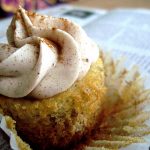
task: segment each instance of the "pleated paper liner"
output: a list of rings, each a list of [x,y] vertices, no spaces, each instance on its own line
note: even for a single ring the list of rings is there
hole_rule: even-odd
[[[146,90],[144,87],[144,82],[140,75],[136,66],[127,71],[124,66],[123,59],[117,60],[116,61],[112,59],[111,55],[101,52],[101,57],[104,63],[105,73],[106,79],[105,83],[108,89],[105,103],[103,109],[102,113],[100,114],[102,117],[99,123],[99,125],[88,144],[84,146],[84,149],[89,150],[114,150],[122,148],[133,143],[143,143],[143,146],[146,141],[144,140],[143,136],[150,134],[150,125],[146,125],[146,121],[150,119],[150,111],[145,111],[145,106],[150,105],[150,89]]]
[[[134,143],[146,143],[144,136],[150,134],[150,125],[146,125],[146,121],[150,119],[150,111],[145,111],[145,106],[150,105],[150,89],[144,89],[144,82],[139,73],[136,67],[131,68],[129,71],[125,69],[124,64],[122,58],[119,60],[114,60],[111,55],[103,52],[101,52],[101,57],[104,63],[105,73],[106,78],[105,83],[107,88],[107,92],[106,99],[104,104],[103,109],[100,115],[102,117],[98,123],[97,128],[94,129],[92,134],[88,141],[89,142],[82,143],[76,146],[74,150],[80,149],[87,150],[116,150],[125,147]],[[6,134],[10,136],[13,141],[15,136],[16,141],[11,142],[11,146],[16,146],[16,150],[18,149],[23,150],[30,150],[29,146],[25,143],[18,137],[15,129],[14,122],[10,117],[3,118],[3,124],[1,121],[1,127],[3,126],[5,132],[6,128],[13,134]]]
[[[9,141],[9,137],[5,134],[3,130],[0,130],[0,149],[2,150],[2,149],[6,150],[10,150],[11,149],[10,146]]]
[[[0,119],[0,150],[31,150],[29,145],[22,140],[17,134],[17,132],[15,128],[15,123],[16,123],[12,118],[8,116],[3,116],[1,113],[0,116],[1,114]],[[9,141],[8,139],[9,136]]]

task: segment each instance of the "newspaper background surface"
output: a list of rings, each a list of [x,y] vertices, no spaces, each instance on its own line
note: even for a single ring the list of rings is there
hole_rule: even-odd
[[[138,65],[142,75],[147,76],[146,87],[150,87],[150,48],[150,10],[142,9],[120,9],[108,11],[101,9],[93,9],[78,7],[68,5],[64,5],[40,11],[38,13],[45,14],[54,16],[58,16],[71,19],[79,24],[84,28],[88,35],[98,43],[101,49],[112,52],[114,59],[121,56],[126,57],[126,67],[131,68],[134,64]],[[9,18],[0,22],[0,42],[7,42],[6,37],[6,32],[7,28],[10,23],[11,18]],[[121,149],[123,150],[131,150],[137,149],[149,150],[150,144],[136,143]],[[150,143],[150,136],[145,137],[148,143]],[[147,123],[150,125],[150,122]]]

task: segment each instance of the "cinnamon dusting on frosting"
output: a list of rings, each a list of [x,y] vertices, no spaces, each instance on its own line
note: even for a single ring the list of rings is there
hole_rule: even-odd
[[[41,99],[50,97],[62,92],[66,90],[72,86],[74,82],[81,79],[85,76],[89,69],[92,63],[98,59],[99,52],[98,48],[94,42],[88,37],[81,27],[74,23],[66,19],[62,18],[58,18],[39,15],[35,13],[28,12],[21,8],[19,8],[12,21],[8,29],[7,35],[9,44],[13,44],[14,47],[7,45],[0,45],[0,87],[5,84],[5,88],[0,88],[0,94],[10,97],[16,98],[23,97],[29,95]],[[11,54],[4,54],[10,50]]]

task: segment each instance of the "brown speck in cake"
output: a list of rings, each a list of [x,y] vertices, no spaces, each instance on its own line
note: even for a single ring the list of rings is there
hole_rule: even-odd
[[[56,30],[58,28],[53,27],[52,30]]]
[[[78,115],[78,113],[74,108],[71,113],[71,117],[77,117]]]

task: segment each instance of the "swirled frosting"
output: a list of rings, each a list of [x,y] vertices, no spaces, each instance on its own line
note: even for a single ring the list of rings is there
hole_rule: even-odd
[[[38,15],[38,14],[25,11],[23,8],[19,8],[14,17],[8,29],[7,33],[7,37],[9,44],[0,44],[0,94],[8,97],[17,98],[24,97],[28,95],[41,99],[51,97],[66,90],[72,86],[74,82],[81,79],[85,76],[89,69],[92,63],[98,59],[99,53],[98,47],[96,45],[86,34],[81,27],[74,23],[66,19],[47,16]]]

